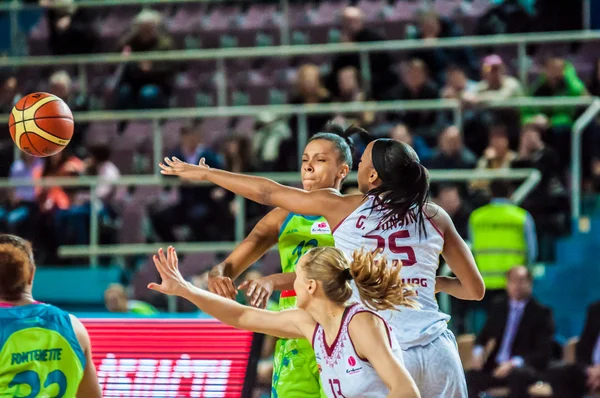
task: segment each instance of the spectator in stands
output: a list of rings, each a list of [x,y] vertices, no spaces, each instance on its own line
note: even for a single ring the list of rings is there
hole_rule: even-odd
[[[38,221],[39,207],[36,200],[35,189],[33,186],[20,186],[9,191],[8,205],[4,207],[0,207],[0,228],[5,232],[23,237],[31,241],[35,240],[36,225]],[[10,179],[33,179],[34,170],[42,167],[42,159],[31,156],[21,152],[21,159],[16,160],[11,167],[10,174]]]
[[[398,77],[391,68],[393,64],[392,60],[388,53],[384,51],[379,51],[369,54],[371,78],[371,93],[376,100],[381,100],[390,99],[390,89],[398,84]],[[357,7],[346,7],[343,12],[342,17],[342,27],[343,41],[351,43],[371,42],[384,41],[385,37],[375,30],[365,26],[364,15],[362,11]],[[332,62],[332,69],[327,81],[327,86],[334,95],[339,95],[337,80],[339,71],[350,66],[360,71],[361,67],[359,53],[341,54],[335,57]]]
[[[461,133],[456,126],[451,125],[445,128],[441,133],[438,140],[438,146],[434,153],[432,159],[427,166],[432,169],[467,169],[474,168],[476,163],[476,157],[470,150],[464,147]]]
[[[446,83],[441,92],[441,96],[442,98],[463,100],[465,97],[468,98],[472,97],[472,94],[477,86],[477,83],[468,78],[463,68],[459,66],[452,65],[447,68],[446,75]]]
[[[338,96],[334,98],[333,102],[362,102],[368,99],[367,94],[363,90],[360,83],[360,79],[356,68],[349,66],[338,71]],[[345,114],[339,114],[336,116],[337,124],[348,125],[352,125],[353,124],[367,129],[375,120],[375,114],[372,112],[361,112],[363,113]]]
[[[98,50],[98,34],[95,29],[90,11],[83,8],[78,8],[73,0],[40,0],[40,5],[46,8],[46,15],[48,19],[49,31],[49,47],[53,55],[59,55],[82,54],[92,53]]]
[[[596,394],[600,393],[600,300],[589,305],[585,325],[582,333],[576,346],[575,357],[575,363],[571,364],[559,363],[551,366],[547,372],[546,381],[550,383],[552,387],[552,394],[553,398],[583,398],[587,393],[592,394]]]
[[[294,96],[289,104],[298,105],[313,105],[331,102],[330,91],[322,84],[319,67],[313,64],[304,64],[298,69],[297,73]],[[281,171],[289,171],[296,170],[298,166],[297,142],[299,133],[298,128],[298,120],[297,115],[292,115],[289,120],[289,126],[293,134],[291,139],[284,141],[280,147],[280,164],[285,168]],[[322,130],[332,116],[325,114],[313,114],[306,117],[307,121],[308,137]]]
[[[290,140],[292,136],[290,127],[285,119],[269,112],[262,112],[257,115],[254,128],[254,133],[252,136],[252,152],[258,169],[266,172],[271,171],[281,171],[286,170],[286,159],[280,159],[280,148],[285,141]]]
[[[510,387],[510,398],[528,398],[528,387],[538,380],[538,375],[545,370],[552,357],[553,347],[554,322],[551,310],[537,302],[532,296],[532,276],[528,269],[522,266],[516,266],[508,271],[506,277],[508,281],[506,289],[508,297],[499,301],[494,304],[483,329],[477,337],[473,355],[473,370],[467,372],[467,380],[469,388],[469,397],[475,398],[490,387],[503,386]]]
[[[136,300],[128,299],[126,290],[124,286],[116,283],[111,285],[105,290],[104,297],[106,309],[110,312],[115,313],[128,313],[140,315],[154,315],[160,312],[152,305],[142,301]]]
[[[405,124],[400,123],[394,126],[390,133],[390,138],[398,141],[403,142],[411,146],[415,151],[419,157],[420,161],[425,164],[428,164],[433,155],[432,149],[430,148],[422,137],[413,135]]]
[[[471,207],[462,199],[460,192],[460,185],[447,183],[438,185],[434,190],[434,196],[433,201],[443,209],[446,211],[453,221],[458,232],[463,239],[468,239],[468,227],[469,217],[472,211]]]
[[[152,209],[150,219],[154,230],[161,242],[174,242],[178,240],[174,231],[177,227],[185,226],[189,228],[192,234],[191,239],[200,240],[218,240],[219,235],[214,233],[215,226],[205,223],[214,214],[215,204],[211,196],[211,192],[215,187],[187,185],[183,184],[179,189],[179,201],[165,209]],[[220,156],[203,142],[203,134],[200,124],[184,126],[181,131],[180,146],[169,157],[174,156],[189,163],[197,164],[201,158],[205,158],[206,164],[216,168],[224,168],[224,164]]]
[[[89,103],[87,99],[83,94],[74,92],[73,83],[69,74],[63,69],[52,74],[49,80],[49,92],[57,96],[67,103],[70,109],[74,112],[89,111]],[[89,123],[75,122],[74,132],[70,144],[75,150],[76,154],[81,157],[85,155],[85,148],[82,146],[85,133]]]
[[[418,59],[412,59],[406,67],[405,73],[403,73],[403,83],[397,94],[396,99],[401,100],[420,100],[435,99],[439,98],[439,90],[434,81],[430,79],[425,63]],[[418,134],[423,135],[430,139],[433,134],[432,131],[437,122],[436,111],[408,111],[399,113],[401,120],[413,131]]]
[[[514,77],[506,74],[506,68],[502,59],[500,56],[494,54],[484,57],[481,74],[482,79],[474,88],[474,95],[466,98],[469,102],[476,103],[497,100],[507,100],[510,98],[519,97],[524,95],[524,90],[520,82]]]
[[[498,297],[502,297],[507,284],[505,273],[516,265],[532,265],[537,258],[538,248],[535,224],[534,220],[526,210],[511,202],[510,197],[512,187],[505,181],[495,180],[490,184],[492,199],[490,203],[473,211],[469,220],[469,231],[473,254],[486,286],[486,295],[482,303],[487,306]]]
[[[480,170],[484,170],[510,168],[511,164],[517,157],[517,153],[511,150],[509,146],[509,138],[507,126],[503,124],[496,124],[491,126],[488,136],[488,146],[478,161],[476,168]],[[471,189],[483,193],[489,193],[489,181],[485,180],[480,180],[471,182]]]
[[[0,112],[7,115],[9,114],[16,103],[22,97],[16,74],[11,71],[6,71],[2,70],[0,73]],[[4,124],[0,130],[0,177],[4,177],[8,176],[11,165],[13,162],[14,144],[10,137],[8,125]]]
[[[576,97],[588,95],[585,85],[579,78],[573,65],[563,58],[557,57],[551,57],[546,60],[543,73],[531,88],[530,95],[537,97]],[[530,121],[537,115],[544,115],[547,119],[547,124],[550,130],[549,143],[558,150],[561,158],[566,161],[569,157],[570,152],[571,134],[571,129],[577,109],[573,107],[559,107],[550,108],[546,107],[542,109],[528,108],[523,110],[524,122]]]
[[[117,104],[117,109],[146,109],[167,107],[173,84],[173,67],[171,63],[148,61],[142,61],[135,63],[128,63],[123,66],[118,87]],[[132,52],[163,51],[168,51],[174,48],[171,37],[167,34],[162,25],[162,16],[158,11],[150,10],[143,10],[136,16],[131,31],[121,40],[121,51],[126,55]]]
[[[462,48],[429,48],[412,52],[410,56],[416,58],[423,60],[427,66],[433,78],[438,84],[442,84],[445,80],[446,68],[451,65],[458,65],[462,67],[470,77],[474,77],[476,73],[477,69],[475,58],[470,48],[464,47]],[[446,18],[440,16],[433,12],[427,12],[420,16],[419,23],[419,29],[416,38],[434,41],[440,38],[456,37],[464,35],[461,29],[457,24]]]

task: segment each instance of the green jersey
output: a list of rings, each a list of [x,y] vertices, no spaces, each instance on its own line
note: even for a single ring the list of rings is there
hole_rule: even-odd
[[[51,305],[37,303],[29,305],[9,307],[0,305],[0,397],[21,397],[25,398],[44,397],[64,398],[75,397],[84,373],[85,363],[85,355],[76,337],[69,314]]]
[[[324,397],[320,382],[320,376],[311,342],[305,339],[279,339],[276,346],[272,388],[272,397],[279,398],[293,397],[314,398]],[[295,272],[298,263],[302,255],[311,248],[321,246],[334,246],[334,242],[329,225],[323,217],[317,216],[306,216],[290,213],[284,222],[280,230],[278,245],[281,260],[282,272]],[[280,311],[296,307],[295,291],[283,291],[279,303]]]

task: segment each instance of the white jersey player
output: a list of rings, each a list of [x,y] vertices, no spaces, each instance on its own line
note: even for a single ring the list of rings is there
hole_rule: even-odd
[[[362,358],[356,352],[350,331],[350,325],[356,315],[362,313],[375,314],[356,302],[346,308],[339,331],[331,346],[327,344],[324,330],[321,325],[317,325],[315,329],[312,343],[323,382],[323,389],[326,395],[331,398],[354,397],[382,397],[389,393],[389,389],[382,380],[373,366],[366,358]],[[396,359],[402,363],[402,352],[395,338],[386,322],[381,318],[387,330],[388,342]]]
[[[385,313],[403,350],[405,364],[425,398],[461,398],[467,396],[466,383],[454,336],[446,327],[448,316],[439,312],[434,294],[441,291],[463,300],[480,300],[485,292],[485,286],[468,246],[458,234],[448,214],[442,209],[428,202],[429,182],[427,169],[421,165],[417,155],[409,145],[389,139],[377,139],[367,145],[358,168],[358,186],[363,195],[342,195],[332,190],[305,191],[285,186],[264,178],[231,173],[207,168],[202,160],[199,165],[186,164],[177,159],[165,159],[165,164],[160,164],[163,174],[179,176],[186,179],[210,181],[234,193],[269,206],[276,206],[298,214],[323,216],[334,229],[335,244],[347,254],[358,248],[381,249],[389,256],[403,261],[402,277],[417,284],[418,300],[423,306],[422,312],[402,310],[400,314]],[[456,277],[435,277],[437,258],[441,253]],[[364,130],[351,127],[343,133],[347,135]]]
[[[234,301],[197,288],[185,281],[178,269],[177,255],[171,246],[167,255],[161,250],[154,260],[161,277],[161,284],[151,283],[149,288],[168,294],[178,295],[196,304],[201,310],[234,327],[285,338],[304,338],[312,340],[320,370],[319,374],[323,391],[331,398],[387,397],[420,398],[417,387],[402,363],[402,354],[386,322],[378,315],[357,304],[347,305],[353,291],[349,281],[354,280],[363,302],[367,307],[383,310],[398,306],[407,307],[416,305],[409,297],[414,296],[415,292],[400,282],[400,267],[391,270],[386,261],[375,261],[375,254],[368,252],[355,252],[350,264],[342,251],[332,247],[317,247],[310,250],[297,263],[294,287],[297,297],[297,308],[274,312],[241,305]]]

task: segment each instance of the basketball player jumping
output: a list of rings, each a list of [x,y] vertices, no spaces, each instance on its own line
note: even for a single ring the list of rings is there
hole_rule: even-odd
[[[404,266],[403,280],[416,285],[421,310],[405,309],[381,314],[388,320],[403,350],[406,366],[425,398],[467,398],[466,383],[454,336],[447,327],[449,316],[439,311],[434,293],[442,291],[460,299],[480,301],[485,291],[484,284],[469,248],[459,235],[447,213],[436,205],[428,202],[429,181],[427,169],[420,164],[418,157],[410,145],[387,139],[379,139],[370,143],[364,151],[358,170],[358,186],[363,195],[342,195],[333,190],[306,191],[284,186],[266,178],[237,174],[208,168],[201,159],[200,165],[191,165],[176,159],[165,159],[165,164],[161,164],[162,174],[179,176],[184,179],[209,181],[235,193],[265,205],[278,206],[294,213],[325,216],[330,225],[337,225],[333,232],[336,247],[350,255],[356,248],[379,249],[391,260],[401,260]],[[457,277],[436,277],[440,252]]]
[[[355,252],[350,265],[341,249],[330,247],[311,248],[297,263],[294,286],[297,296],[297,308],[281,311],[269,311],[241,305],[236,302],[197,288],[185,281],[178,269],[177,255],[173,248],[169,247],[167,254],[161,249],[153,259],[161,277],[161,284],[151,283],[148,288],[167,294],[176,295],[191,301],[204,312],[234,327],[285,338],[306,339],[312,342],[325,395],[331,398],[351,398],[378,397],[411,398],[420,397],[417,387],[402,364],[402,351],[384,319],[358,303],[346,305],[353,293],[349,280],[354,280],[359,297],[367,307],[380,310],[402,308],[416,305],[408,297],[416,294],[400,281],[400,267],[388,267],[385,259],[375,262],[373,253]]]

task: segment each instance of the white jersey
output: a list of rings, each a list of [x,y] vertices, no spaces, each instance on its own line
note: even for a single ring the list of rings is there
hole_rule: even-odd
[[[367,360],[359,357],[356,352],[349,331],[349,325],[355,314],[362,312],[370,312],[379,315],[356,303],[349,306],[344,313],[338,333],[331,347],[327,345],[323,328],[317,324],[314,331],[312,344],[316,357],[321,379],[323,391],[330,398],[375,397],[385,397],[389,392],[388,388],[372,366]],[[395,356],[402,365],[402,352],[387,323],[389,343]]]
[[[363,248],[370,251],[380,248],[391,266],[394,259],[403,263],[401,274],[403,282],[413,284],[417,291],[418,296],[414,298],[422,307],[417,310],[399,306],[399,311],[383,311],[379,313],[388,321],[399,343],[405,350],[414,346],[429,344],[445,331],[450,317],[440,311],[435,296],[435,283],[436,273],[439,266],[439,257],[443,249],[444,241],[443,235],[431,219],[425,218],[425,234],[419,235],[419,225],[416,213],[410,212],[404,220],[394,220],[382,222],[383,212],[379,209],[372,209],[374,197],[370,197],[333,230],[335,246],[340,249],[350,258],[355,250]],[[352,300],[361,302],[355,287]]]

